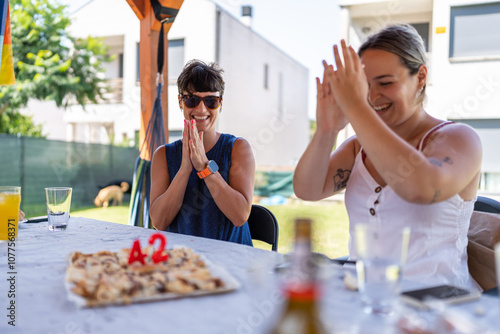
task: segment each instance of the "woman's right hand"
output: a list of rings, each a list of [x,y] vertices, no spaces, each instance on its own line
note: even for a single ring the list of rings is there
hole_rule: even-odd
[[[183,144],[182,149],[182,160],[180,170],[184,170],[190,174],[193,168],[193,167],[190,156],[190,152],[189,143],[190,139],[189,130],[189,122],[186,120],[184,120],[184,126],[182,144]]]
[[[343,129],[348,123],[347,119],[335,99],[330,87],[329,78],[326,71],[333,71],[332,65],[328,65],[326,61],[322,61],[325,68],[323,79],[323,83],[316,77],[317,91],[317,108],[316,112],[317,130],[319,132],[327,133],[332,132],[337,132]]]

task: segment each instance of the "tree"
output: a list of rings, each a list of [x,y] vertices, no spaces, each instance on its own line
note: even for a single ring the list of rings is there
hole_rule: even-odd
[[[107,54],[107,49],[101,40],[90,36],[85,39],[73,38],[69,33],[70,20],[66,11],[66,5],[62,5],[53,0],[11,0],[11,22],[14,69],[16,80],[15,85],[0,87],[0,133],[19,133],[23,135],[41,136],[41,126],[35,126],[30,117],[20,115],[19,110],[27,105],[29,99],[33,98],[41,100],[53,100],[58,107],[66,107],[72,99],[82,106],[88,101],[96,103],[108,89],[105,83],[103,63],[112,60]]]

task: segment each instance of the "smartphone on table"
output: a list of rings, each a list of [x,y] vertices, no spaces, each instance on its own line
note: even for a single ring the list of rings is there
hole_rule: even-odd
[[[423,309],[428,309],[427,301],[431,301],[433,299],[441,301],[450,304],[456,304],[476,300],[481,297],[482,293],[478,291],[474,292],[466,289],[450,285],[441,285],[432,287],[402,292],[401,297],[402,301],[412,306]]]

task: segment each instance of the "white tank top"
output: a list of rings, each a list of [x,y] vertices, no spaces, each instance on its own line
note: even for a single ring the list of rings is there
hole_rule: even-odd
[[[470,276],[467,263],[467,247],[468,241],[467,234],[475,200],[465,201],[457,194],[442,202],[431,204],[416,204],[407,202],[398,196],[389,186],[381,187],[373,178],[364,165],[362,149],[356,157],[353,169],[347,183],[345,201],[350,223],[349,255],[354,260],[357,256],[354,235],[354,227],[356,223],[365,223],[378,225],[411,226],[409,247],[406,264],[404,268],[404,278],[413,281],[430,285],[443,284],[450,284],[476,290],[481,288]],[[426,133],[420,142],[418,149],[421,151],[427,138],[435,129],[450,123],[441,123]],[[409,162],[406,168],[413,168]],[[387,244],[391,245],[391,240],[387,240]]]

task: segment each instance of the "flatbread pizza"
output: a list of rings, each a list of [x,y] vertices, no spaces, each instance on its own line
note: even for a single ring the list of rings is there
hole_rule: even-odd
[[[168,260],[156,263],[151,260],[154,251],[151,246],[143,247],[142,252],[146,255],[144,264],[137,262],[130,264],[128,262],[131,249],[125,248],[117,252],[103,251],[91,254],[84,254],[80,252],[73,252],[68,255],[68,267],[66,271],[66,286],[69,298],[75,302],[78,306],[89,307],[134,303],[202,295],[232,291],[239,287],[239,283],[228,273],[222,268],[211,264],[190,248],[180,247],[163,250],[163,255],[168,254]]]

